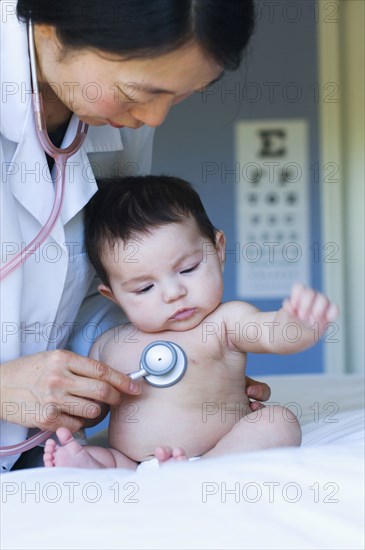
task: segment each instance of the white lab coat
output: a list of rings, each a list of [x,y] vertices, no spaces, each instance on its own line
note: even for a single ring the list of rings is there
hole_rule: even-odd
[[[67,347],[86,355],[94,337],[107,326],[103,321],[116,322],[121,313],[96,292],[95,273],[84,251],[82,209],[98,188],[92,171],[97,175],[110,176],[116,174],[149,173],[151,166],[153,129],[144,126],[140,130],[120,129],[105,126],[90,128],[82,148],[69,160],[65,197],[61,215],[51,235],[37,253],[29,257],[25,263],[1,283],[1,362],[42,351]],[[7,11],[1,18],[1,168],[2,172],[1,193],[1,260],[4,264],[13,253],[29,242],[37,234],[49,215],[53,204],[54,190],[45,155],[36,134],[31,106],[29,66],[26,29],[9,10],[9,2],[1,3],[2,9],[6,3]],[[27,429],[22,426],[2,422],[1,427],[1,446],[15,443],[26,438]],[[69,145],[75,135],[77,120],[72,117],[62,147]],[[3,469],[9,469],[18,457],[14,456],[2,460]],[[13,408],[23,405],[3,404],[9,414]],[[22,410],[24,417],[34,415],[34,411]]]

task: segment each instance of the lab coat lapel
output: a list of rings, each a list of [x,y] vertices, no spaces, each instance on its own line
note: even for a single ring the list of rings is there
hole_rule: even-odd
[[[28,55],[26,26],[17,20],[16,15],[11,15],[1,22],[1,61],[2,81],[5,85],[4,95],[1,106],[1,132],[5,138],[17,144],[13,158],[7,159],[3,178],[10,187],[13,194],[17,201],[43,225],[47,219],[52,207],[54,196],[54,190],[44,151],[41,146],[36,132],[32,107],[29,60]],[[56,228],[52,235],[57,240],[62,240],[63,232]]]
[[[1,105],[1,131],[5,138],[17,144],[15,154],[6,167],[6,183],[10,185],[13,194],[17,201],[43,225],[49,217],[54,200],[54,187],[45,154],[37,136],[31,102],[31,90],[26,28],[14,15],[8,18],[1,28],[1,43],[2,79],[11,86],[5,90],[6,96]],[[82,148],[69,159],[66,174],[66,183],[65,196],[61,216],[50,236],[64,247],[64,232],[63,227],[75,214],[81,210],[95,192],[97,187],[87,153],[123,150],[120,130],[107,126],[95,128],[90,127]],[[71,143],[76,133],[78,119],[73,115],[62,144],[62,149]],[[55,180],[55,166],[52,173]]]
[[[30,105],[29,106],[24,125],[23,137],[17,147],[8,176],[15,197],[43,226],[51,211],[54,199],[54,186],[52,180],[55,181],[57,177],[56,166],[52,169],[52,178],[49,170],[45,154],[40,144],[35,128],[32,109]],[[81,210],[97,190],[93,169],[98,173],[98,166],[91,164],[86,154],[97,152],[110,152],[123,149],[120,130],[105,126],[96,128],[90,127],[84,143],[80,150],[68,160],[66,170],[66,178],[64,200],[60,219],[50,235],[61,245],[64,239],[63,226],[76,214]],[[77,117],[73,116],[69,125],[62,144],[62,149],[71,144],[76,133],[78,122]]]
[[[88,153],[101,152],[110,152],[123,149],[120,131],[108,126],[101,127],[89,127],[85,141],[81,149],[68,160],[66,172],[66,182],[65,197],[61,214],[63,226],[76,214],[84,207],[97,190],[97,184],[94,176],[94,172],[98,175],[99,169],[96,163],[91,163],[87,155]],[[70,145],[76,133],[78,122],[78,118],[73,115],[61,147],[65,148]],[[53,170],[53,176],[55,179],[55,167]]]
[[[17,201],[43,225],[47,220],[51,211],[54,200],[54,189],[45,154],[40,144],[35,128],[31,103],[29,102],[28,108],[24,122],[22,136],[16,150],[8,172],[7,179],[11,186],[12,192]],[[51,235],[57,241],[62,242],[63,238],[63,230],[56,225]]]

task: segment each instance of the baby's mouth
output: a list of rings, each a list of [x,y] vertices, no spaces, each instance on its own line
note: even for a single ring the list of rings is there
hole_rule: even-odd
[[[171,318],[171,319],[176,320],[184,320],[188,319],[193,316],[196,310],[196,308],[180,308]]]

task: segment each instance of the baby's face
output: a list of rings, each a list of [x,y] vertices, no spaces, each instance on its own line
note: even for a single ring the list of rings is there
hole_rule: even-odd
[[[117,242],[113,251],[109,250],[104,254],[103,263],[109,275],[110,287],[99,285],[99,291],[118,304],[125,312],[129,320],[141,330],[147,332],[158,332],[167,330],[184,331],[195,327],[221,303],[223,292],[223,271],[225,248],[225,241],[223,233],[217,232],[215,245],[200,234],[195,220],[189,218],[184,222],[165,225],[151,230],[148,235],[140,234],[135,239],[125,243]]]

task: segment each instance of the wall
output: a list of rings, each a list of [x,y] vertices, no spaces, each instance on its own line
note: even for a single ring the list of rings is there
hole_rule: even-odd
[[[318,125],[319,91],[317,57],[317,25],[319,15],[316,2],[306,0],[269,2],[261,0],[257,2],[257,29],[247,55],[240,69],[230,74],[203,94],[198,94],[175,107],[162,127],[157,130],[155,142],[153,172],[179,175],[193,183],[198,190],[209,214],[216,226],[225,230],[228,242],[227,249],[233,251],[236,241],[235,192],[234,123],[241,120],[305,119],[309,126],[309,166],[314,167],[319,165],[319,138]],[[249,374],[324,372],[323,343],[297,356],[253,356],[249,358]],[[314,168],[310,173],[310,241],[322,248],[320,224],[320,186]],[[227,259],[225,275],[225,300],[237,299],[237,266],[231,253]],[[311,261],[311,284],[319,290],[322,286],[322,257]],[[259,309],[269,310],[279,308],[281,300],[254,300]],[[208,165],[215,163],[217,173],[213,175],[206,174]]]
[[[364,2],[356,0],[347,0],[341,4],[342,30],[340,38],[341,64],[341,84],[343,92],[341,104],[342,110],[342,119],[344,182],[345,234],[345,287],[347,339],[348,343],[347,353],[348,371],[364,374],[364,360],[365,356],[364,339],[365,330],[364,315],[364,287],[365,275],[364,271],[365,237],[364,217],[365,201],[364,191],[365,163],[365,133],[364,129],[365,115],[364,99],[365,95],[365,41],[364,37],[365,7]]]

